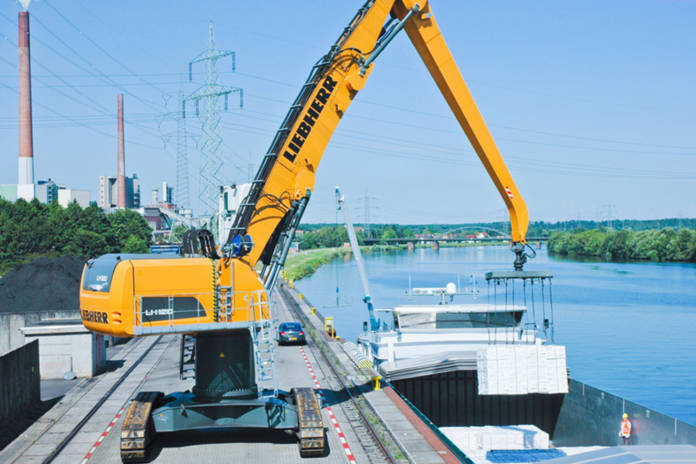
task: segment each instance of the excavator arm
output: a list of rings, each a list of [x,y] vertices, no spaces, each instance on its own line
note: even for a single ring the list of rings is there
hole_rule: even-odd
[[[400,30],[404,29],[471,143],[507,207],[511,219],[513,248],[517,254],[515,268],[520,270],[526,259],[523,251],[528,224],[527,208],[444,40],[428,3],[424,0],[370,0],[365,3],[327,54],[316,64],[285,119],[259,169],[249,194],[240,208],[223,251],[225,256],[241,258],[253,267],[260,259],[265,266],[282,264],[284,241],[291,239],[285,232],[291,224],[297,224],[314,184],[317,168],[332,135],[349,105],[364,85],[374,65],[374,60]]]

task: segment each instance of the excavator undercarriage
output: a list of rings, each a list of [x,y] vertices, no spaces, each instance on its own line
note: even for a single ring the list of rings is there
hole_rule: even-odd
[[[301,457],[322,456],[325,452],[325,430],[322,417],[320,402],[314,390],[310,388],[296,388],[289,392],[278,390],[258,390],[254,373],[253,337],[243,331],[226,332],[196,336],[196,353],[213,354],[203,359],[196,359],[196,384],[191,391],[173,393],[165,395],[161,392],[140,392],[131,402],[123,422],[120,442],[121,458],[124,463],[141,462],[148,458],[148,449],[157,434],[184,431],[270,429],[294,431],[298,439],[299,449]]]

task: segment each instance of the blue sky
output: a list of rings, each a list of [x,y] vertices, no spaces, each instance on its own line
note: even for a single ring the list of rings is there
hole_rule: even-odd
[[[434,14],[530,210],[531,220],[681,217],[696,217],[693,187],[696,180],[696,93],[695,1],[471,2],[432,0]],[[232,105],[222,120],[224,171],[227,182],[243,182],[256,167],[313,63],[326,52],[362,2],[286,1],[246,2],[201,1],[193,2],[137,1],[37,0],[28,7],[31,14],[35,169],[37,179],[50,177],[73,188],[88,189],[97,197],[99,175],[116,173],[116,93],[125,92],[127,173],[137,172],[143,184],[143,197],[149,201],[151,188],[165,180],[175,184],[175,143],[163,144],[162,137],[174,133],[175,123],[167,117],[162,94],[196,90],[197,84],[187,82],[187,63],[207,46],[208,21],[214,20],[217,47],[237,51],[237,73],[231,73],[227,62],[219,62],[220,83],[245,89],[244,109]],[[344,117],[319,167],[316,188],[304,222],[334,222],[334,185],[340,185],[359,222],[365,216],[364,197],[369,197],[372,222],[424,223],[505,220],[504,205],[405,34],[398,37],[379,58],[370,79]],[[17,158],[17,2],[4,0],[0,12],[0,183],[16,182]],[[193,141],[189,146],[192,198],[196,197],[199,156]],[[201,124],[190,111],[189,131],[198,132]],[[204,76],[199,71],[193,79],[200,84]]]

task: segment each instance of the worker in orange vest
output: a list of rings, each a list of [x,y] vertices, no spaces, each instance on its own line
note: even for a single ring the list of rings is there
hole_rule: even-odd
[[[632,424],[628,418],[628,414],[624,413],[622,417],[622,422],[621,420],[619,435],[622,439],[622,445],[630,445],[631,443]]]

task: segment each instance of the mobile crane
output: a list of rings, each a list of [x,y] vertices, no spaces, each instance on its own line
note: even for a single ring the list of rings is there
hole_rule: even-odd
[[[269,297],[284,263],[292,238],[309,200],[319,162],[338,123],[372,71],[376,59],[401,30],[405,30],[494,183],[510,213],[515,269],[521,271],[526,258],[524,250],[528,219],[527,208],[446,45],[427,0],[367,0],[325,55],[315,64],[282,123],[260,165],[249,192],[239,209],[227,239],[217,247],[210,232],[202,229],[197,235],[200,257],[154,258],[149,255],[106,255],[88,262],[83,272],[80,296],[81,314],[84,325],[92,331],[119,337],[134,337],[163,334],[184,334],[195,337],[195,385],[190,393],[141,392],[130,405],[121,430],[121,455],[124,463],[144,458],[154,432],[256,427],[296,430],[302,457],[324,453],[325,437],[319,404],[312,389],[296,389],[289,393],[259,386],[273,375],[272,340],[269,345],[270,320]]]

